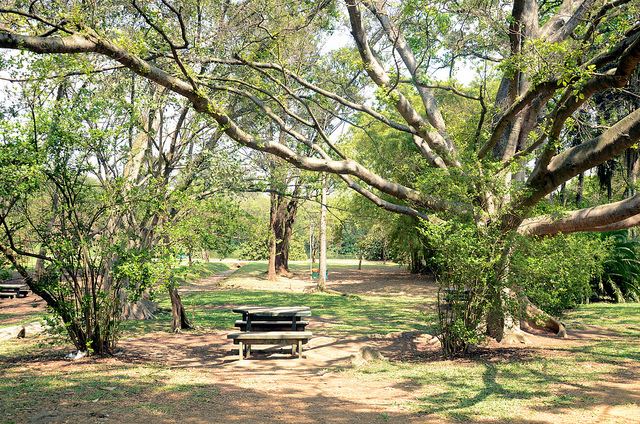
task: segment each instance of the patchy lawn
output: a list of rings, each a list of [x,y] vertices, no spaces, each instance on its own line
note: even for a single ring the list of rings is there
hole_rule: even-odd
[[[315,282],[309,278],[308,264],[293,264],[293,274],[272,284],[265,279],[266,264],[249,264],[233,272],[184,281],[182,299],[198,330],[170,335],[170,312],[160,311],[157,321],[125,322],[119,353],[111,358],[86,358],[74,361],[64,360],[71,347],[42,348],[38,345],[47,339],[40,335],[0,343],[0,423],[150,423],[279,422],[324,423],[332,422],[455,423],[640,423],[640,304],[613,305],[592,304],[571,312],[564,318],[570,337],[561,340],[542,332],[531,336],[532,346],[502,346],[492,343],[476,350],[470,358],[446,360],[424,334],[431,332],[436,288],[430,277],[410,275],[396,265],[366,264],[362,270],[349,263],[329,263],[328,288],[342,294],[324,294],[313,292]],[[229,310],[232,306],[254,304],[277,306],[304,305],[312,307],[309,329],[315,334],[300,361],[280,348],[255,352],[249,360],[237,362],[237,351],[226,337],[237,316]],[[14,309],[6,307],[10,299],[0,304],[0,326],[31,320],[17,312],[21,308],[36,317],[43,313],[41,303],[33,306],[34,298],[14,299]],[[388,360],[353,366],[349,358],[365,345],[378,349]],[[168,308],[168,300],[162,299],[161,306]]]

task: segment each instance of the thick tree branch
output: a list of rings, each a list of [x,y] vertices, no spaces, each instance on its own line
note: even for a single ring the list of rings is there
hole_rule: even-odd
[[[394,48],[400,55],[415,84],[424,106],[429,123],[436,129],[447,145],[448,150],[454,155],[457,155],[457,151],[447,132],[445,123],[432,92],[425,85],[420,85],[423,81],[423,75],[418,63],[409,45],[403,35],[393,22],[389,18],[389,14],[385,7],[386,0],[366,0],[362,2],[378,20]]]
[[[640,60],[640,38],[637,38],[622,54],[617,68],[604,74],[598,75],[588,81],[582,86],[580,90],[567,97],[565,102],[558,107],[551,126],[548,136],[549,143],[541,155],[530,179],[534,180],[544,173],[557,148],[557,142],[568,118],[581,106],[596,93],[604,91],[610,88],[619,88],[623,87],[627,84],[631,74]]]
[[[503,132],[509,123],[526,107],[539,95],[550,91],[554,91],[562,87],[561,82],[554,80],[541,83],[533,87],[531,87],[527,93],[514,103],[503,113],[493,129],[492,134],[488,141],[482,146],[478,152],[478,158],[484,159],[486,156],[493,148],[499,140]]]
[[[460,166],[456,153],[441,135],[437,132],[427,131],[431,124],[421,116],[414,108],[406,97],[398,89],[391,89],[391,80],[381,64],[372,51],[366,37],[366,33],[359,6],[355,0],[347,0],[347,6],[351,24],[352,34],[363,62],[363,65],[369,76],[378,86],[386,88],[389,92],[389,96],[393,99],[395,108],[410,126],[414,128],[416,131],[443,160],[448,165]]]
[[[563,41],[572,34],[577,27],[583,20],[586,15],[593,7],[594,0],[565,0],[556,15],[553,17],[541,28],[540,35],[550,43],[558,43]]]
[[[582,231],[608,231],[615,229],[627,228],[632,224],[640,221],[640,194],[619,202],[587,208],[575,211],[564,212],[558,217],[543,216],[524,220],[518,229],[522,233],[535,236],[548,235],[554,235],[560,233],[567,234]]]
[[[594,139],[567,150],[555,156],[550,162],[546,173],[538,175],[538,178],[528,182],[533,191],[522,201],[523,205],[531,206],[563,183],[577,175],[590,169],[607,160],[620,154],[640,140],[640,110],[636,110]]]

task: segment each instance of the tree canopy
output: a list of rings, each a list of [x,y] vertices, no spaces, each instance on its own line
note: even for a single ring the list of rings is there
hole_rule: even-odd
[[[554,2],[523,0],[512,1],[407,2],[392,4],[384,1],[304,2],[246,1],[242,2],[178,1],[129,1],[89,2],[58,2],[6,3],[1,9],[0,47],[43,54],[89,54],[86,72],[114,72],[123,67],[186,98],[197,111],[215,120],[228,137],[245,146],[274,154],[300,168],[337,174],[352,188],[385,209],[430,219],[435,212],[467,213],[480,219],[496,221],[505,229],[517,229],[538,235],[629,226],[638,221],[638,197],[583,210],[567,211],[562,218],[535,215],[535,204],[567,181],[633,146],[640,137],[640,110],[623,117],[588,140],[568,148],[562,142],[576,111],[590,108],[589,100],[597,93],[626,86],[640,59],[640,44],[635,1],[602,2],[593,0]],[[348,157],[327,135],[318,117],[327,110],[338,120],[351,121],[356,113],[363,113],[411,139],[413,155],[419,156],[425,173],[436,169],[435,175],[468,177],[468,196],[451,199],[416,181],[397,182]],[[495,99],[488,99],[486,89],[474,95],[458,90],[454,84],[431,84],[432,69],[450,65],[462,60],[487,63],[503,76]],[[451,133],[433,93],[441,88],[476,100],[482,106],[476,132],[462,139]],[[327,51],[321,48],[331,31],[339,27],[343,14],[355,49]],[[234,119],[233,107],[252,102],[254,119]],[[517,191],[509,190],[508,197],[490,181],[521,180]],[[274,126],[287,133],[287,143],[267,136],[262,125]],[[375,83],[377,101],[362,101],[363,86]],[[384,107],[394,108],[394,114],[384,114]]]

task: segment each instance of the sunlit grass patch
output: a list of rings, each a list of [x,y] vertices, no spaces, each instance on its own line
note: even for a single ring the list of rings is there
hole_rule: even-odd
[[[326,332],[337,335],[352,335],[383,334],[399,331],[426,331],[430,329],[425,315],[421,312],[422,304],[420,300],[395,296],[343,296],[334,294],[283,292],[252,290],[219,290],[221,291],[188,293],[182,297],[188,314],[191,307],[195,312],[194,324],[204,328],[215,329],[230,329],[238,315],[231,311],[232,307],[240,305],[279,306],[309,306],[313,315],[331,320],[333,326]]]

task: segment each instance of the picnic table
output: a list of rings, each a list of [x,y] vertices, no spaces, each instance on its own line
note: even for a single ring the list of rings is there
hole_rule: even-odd
[[[307,343],[313,333],[304,329],[309,323],[300,319],[311,315],[310,307],[277,307],[245,306],[231,309],[233,312],[242,314],[242,320],[236,321],[235,325],[243,331],[228,334],[227,338],[232,339],[234,343],[239,345],[239,354],[240,360],[249,355],[252,344],[292,344],[292,354],[298,353],[298,357],[301,358],[302,352],[302,345]]]
[[[27,285],[19,283],[18,284],[14,283],[0,283],[0,297],[7,297],[11,298],[18,297],[25,297],[29,294],[29,289]]]

